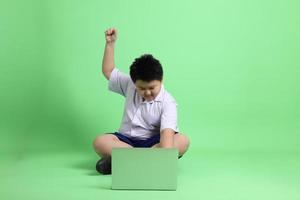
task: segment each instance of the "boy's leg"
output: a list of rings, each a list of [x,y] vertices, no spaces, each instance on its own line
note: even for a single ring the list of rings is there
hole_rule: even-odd
[[[105,134],[96,137],[93,143],[93,146],[97,154],[102,157],[107,157],[111,156],[112,148],[117,147],[125,147],[132,148],[132,146],[126,143],[121,141],[118,137],[113,134]]]
[[[99,173],[104,174],[111,174],[111,156],[112,148],[117,147],[126,147],[131,148],[132,146],[126,143],[124,139],[124,142],[119,139],[123,138],[119,135],[117,136],[113,134],[105,134],[96,137],[93,143],[94,148],[97,154],[102,157],[96,164],[96,169]]]

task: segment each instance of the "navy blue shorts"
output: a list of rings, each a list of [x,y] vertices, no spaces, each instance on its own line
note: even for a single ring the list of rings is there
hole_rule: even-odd
[[[119,140],[128,144],[134,147],[151,147],[156,144],[160,142],[160,134],[155,135],[147,139],[143,140],[138,140],[131,138],[128,137],[118,132],[114,132],[116,133],[109,133],[107,134],[112,134],[118,137]],[[175,132],[176,135],[179,132]],[[179,156],[180,159],[183,156]]]
[[[119,140],[128,144],[134,147],[151,147],[156,144],[160,142],[160,134],[155,135],[149,138],[144,140],[138,139],[136,139],[130,138],[118,132],[114,132],[116,133],[109,133],[107,134],[112,134],[118,137]]]

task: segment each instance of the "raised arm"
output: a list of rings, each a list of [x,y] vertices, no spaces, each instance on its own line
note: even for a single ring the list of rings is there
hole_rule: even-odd
[[[117,30],[114,28],[110,28],[105,31],[105,37],[106,41],[104,53],[102,63],[102,72],[103,74],[106,78],[108,81],[110,78],[111,72],[112,72],[115,66],[114,59],[114,50],[115,42],[117,38]]]

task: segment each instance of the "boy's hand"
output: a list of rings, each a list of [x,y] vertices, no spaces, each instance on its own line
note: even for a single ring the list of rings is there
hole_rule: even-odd
[[[106,43],[115,43],[115,42],[117,38],[117,30],[114,28],[110,28],[105,31],[105,35]]]

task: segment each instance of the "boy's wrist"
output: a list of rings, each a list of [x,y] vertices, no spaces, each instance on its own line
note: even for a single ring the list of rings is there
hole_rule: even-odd
[[[106,42],[106,46],[110,47],[114,47],[115,46],[115,42]]]

